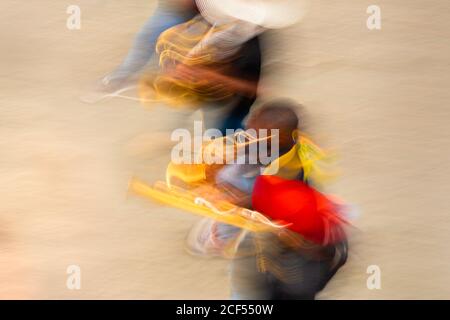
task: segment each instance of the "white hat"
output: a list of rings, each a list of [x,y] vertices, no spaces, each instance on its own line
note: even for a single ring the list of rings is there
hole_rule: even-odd
[[[197,6],[204,18],[213,24],[224,24],[239,20],[244,21],[270,29],[276,29],[286,27],[296,23],[302,19],[307,10],[309,0],[196,0]]]

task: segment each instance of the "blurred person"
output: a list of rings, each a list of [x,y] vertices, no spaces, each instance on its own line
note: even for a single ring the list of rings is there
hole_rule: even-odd
[[[261,74],[261,59],[260,36],[265,30],[285,27],[298,21],[304,13],[303,1],[283,0],[279,1],[263,0],[232,0],[225,2],[214,0],[167,0],[159,2],[156,11],[138,34],[131,49],[122,64],[114,71],[102,79],[96,92],[83,96],[82,100],[86,102],[95,102],[108,97],[134,98],[120,94],[132,88],[140,76],[144,74],[139,87],[141,101],[161,101],[171,104],[183,105],[183,108],[189,108],[190,102],[200,102],[207,128],[216,127],[224,133],[226,129],[242,128],[242,122],[257,97],[258,87]],[[159,55],[160,74],[143,73],[145,67],[155,52]],[[148,97],[148,91],[154,91],[156,96]]]
[[[251,209],[251,196],[256,177],[260,175],[264,167],[257,155],[255,160],[254,154],[246,153],[240,156],[243,160],[237,159],[236,164],[231,164],[220,166],[214,170],[207,171],[207,179],[214,181],[219,193],[215,193],[213,196],[224,199],[245,208]],[[296,144],[294,136],[299,124],[299,119],[294,109],[300,108],[295,104],[287,100],[275,100],[264,105],[260,108],[253,111],[246,122],[245,129],[259,131],[260,129],[271,130],[275,129],[279,130],[278,136],[273,138],[278,139],[279,149],[279,155],[281,156],[289,151]],[[211,256],[228,256],[224,248],[235,239],[240,230],[237,228],[226,224],[218,223],[213,220],[206,218],[196,223],[188,235],[187,244],[187,249],[191,254]],[[270,150],[270,139],[267,143]],[[299,177],[303,171],[299,169]]]
[[[160,34],[166,30],[174,26],[187,21],[194,17],[198,12],[195,4],[195,0],[159,0],[156,9],[137,34],[131,47],[121,64],[113,71],[101,79],[98,83],[95,92],[82,97],[82,100],[89,103],[96,102],[102,99],[107,95],[121,90],[131,85],[136,84],[141,74],[144,70],[155,54],[155,47]]]
[[[186,245],[190,253],[201,256],[220,256],[233,259],[231,265],[232,299],[313,299],[346,261],[348,248],[344,228],[347,222],[342,216],[346,208],[341,202],[312,188],[326,175],[319,163],[324,160],[326,154],[309,140],[299,129],[298,105],[288,100],[275,100],[253,110],[249,116],[245,133],[251,142],[264,140],[271,151],[264,154],[264,145],[248,143],[233,145],[234,154],[237,148],[246,152],[237,152],[237,162],[223,165],[214,163],[178,164],[170,163],[166,173],[166,183],[149,187],[135,179],[130,185],[135,192],[170,205],[207,217],[196,224],[188,235]],[[265,226],[254,227],[259,222]],[[219,146],[225,142],[220,138]],[[223,150],[219,155],[225,157]],[[245,157],[241,162],[238,157]]]
[[[236,227],[208,219],[201,220],[191,231],[187,243],[189,252],[199,255],[228,255],[227,249],[231,246],[236,246],[237,250],[233,256],[231,274],[233,299],[313,299],[345,262],[348,248],[343,229],[344,220],[339,217],[344,207],[310,187],[314,174],[308,169],[305,175],[305,165],[297,165],[295,174],[290,173],[289,179],[279,177],[287,175],[284,166],[274,175],[261,175],[266,169],[257,158],[256,164],[237,164],[227,165],[216,174],[217,187],[223,192],[224,198],[240,206],[255,210],[274,220],[289,223],[288,229],[274,233],[246,233]],[[289,100],[276,100],[265,105],[251,113],[247,122],[247,129],[278,129],[280,160],[287,155],[300,143],[298,110],[299,106]],[[244,234],[242,242],[236,243],[236,239]]]
[[[196,4],[200,14],[186,23],[176,26],[164,32],[160,37],[156,46],[160,59],[160,73],[155,76],[151,75],[142,81],[140,93],[144,101],[158,99],[180,108],[201,108],[204,113],[205,128],[217,128],[225,134],[226,129],[235,129],[242,128],[242,122],[257,98],[262,62],[260,40],[262,33],[269,28],[280,28],[296,22],[303,11],[293,11],[301,2],[289,0],[278,2],[267,0],[250,1],[234,0],[225,2],[214,0],[197,0]]]
[[[264,129],[271,133],[278,129],[278,134],[267,141],[267,149],[272,151],[271,140],[276,139],[278,143],[278,154],[268,154],[273,161],[269,166],[262,163],[259,154],[248,153],[248,149],[234,164],[216,165],[211,166],[213,170],[207,170],[207,179],[213,182],[221,192],[212,196],[222,197],[235,204],[245,208],[252,209],[251,198],[255,181],[259,175],[266,174],[274,163],[281,161],[275,175],[291,179],[299,180],[309,184],[319,184],[321,177],[317,173],[319,159],[317,155],[321,151],[311,150],[312,143],[309,139],[305,139],[301,133],[304,127],[303,121],[299,117],[303,112],[302,107],[295,102],[287,99],[275,99],[254,110],[250,114],[245,127],[247,131],[259,132]],[[188,238],[189,252],[204,255],[223,255],[223,249],[229,240],[234,238],[236,232],[226,232],[225,230],[235,230],[234,227],[224,226],[206,218],[193,228]],[[304,152],[304,148],[311,149]],[[288,161],[283,160],[288,157]]]

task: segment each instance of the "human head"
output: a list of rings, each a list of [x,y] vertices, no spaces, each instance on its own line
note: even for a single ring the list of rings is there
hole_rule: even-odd
[[[267,129],[269,134],[271,129],[279,129],[279,151],[281,155],[289,151],[295,144],[294,135],[299,126],[300,119],[297,113],[300,109],[300,105],[293,101],[286,99],[277,99],[267,103],[251,112],[246,123],[246,129],[253,129],[257,132],[261,129]]]

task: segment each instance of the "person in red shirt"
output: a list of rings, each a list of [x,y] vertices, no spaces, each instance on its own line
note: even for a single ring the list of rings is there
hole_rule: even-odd
[[[336,200],[314,189],[302,169],[292,180],[275,175],[258,175],[253,182],[250,207],[274,221],[288,226],[277,233],[251,233],[242,241],[236,254],[237,258],[232,261],[231,276],[232,299],[314,299],[317,293],[321,291],[338,270],[346,263],[348,247],[344,228],[347,223],[342,216],[345,207]],[[294,143],[288,141],[294,136],[285,134],[285,128],[294,120],[298,122],[298,118],[292,116],[283,121],[280,115],[289,113],[281,112],[282,108],[294,109],[295,105],[279,101],[263,107],[251,118],[250,125],[262,127],[271,126],[264,119],[276,119],[271,122],[280,125],[280,148],[288,147],[279,154],[284,155]],[[240,252],[254,252],[246,256]]]
[[[346,261],[348,246],[343,228],[346,223],[341,216],[344,207],[333,199],[311,187],[314,183],[304,171],[305,162],[297,171],[290,171],[288,176],[283,170],[268,175],[262,163],[228,164],[216,174],[217,189],[225,191],[215,193],[222,197],[227,193],[232,193],[233,197],[226,196],[225,199],[241,207],[257,211],[271,220],[287,227],[278,232],[256,233],[247,233],[238,246],[231,264],[232,299],[313,299]],[[246,129],[278,129],[279,156],[284,156],[292,153],[298,144],[299,115],[299,106],[290,100],[274,100],[252,111],[246,124]],[[223,248],[232,247],[242,229],[209,219],[203,219],[191,232],[188,238],[189,252],[200,255],[222,255],[227,252]],[[214,202],[206,196],[207,200]]]

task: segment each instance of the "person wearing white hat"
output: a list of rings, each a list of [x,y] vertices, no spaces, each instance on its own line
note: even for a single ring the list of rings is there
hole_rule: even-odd
[[[306,13],[308,5],[308,0],[196,0],[196,5],[201,17],[211,25],[211,30],[191,51],[191,55],[200,55],[203,49],[215,47],[213,59],[217,61],[225,61],[231,57],[240,55],[240,61],[237,65],[235,77],[230,77],[220,73],[198,67],[194,68],[186,68],[182,63],[179,70],[194,79],[208,79],[213,82],[225,84],[242,97],[229,112],[225,115],[225,119],[219,127],[224,133],[226,129],[237,129],[242,127],[242,122],[256,98],[261,68],[261,50],[259,46],[259,36],[267,30],[287,27],[300,21]],[[242,69],[242,64],[247,65]]]
[[[305,0],[213,0],[196,0],[196,4],[202,16],[212,24],[228,24],[237,21],[242,21],[268,29],[278,29],[287,27],[300,21],[307,12],[309,1]]]
[[[287,27],[300,21],[306,13],[308,6],[308,0],[228,0],[224,1],[212,0],[195,0],[196,7],[203,19],[207,21],[211,26],[211,28],[207,35],[192,49],[192,55],[198,53],[203,47],[214,46],[219,47],[220,58],[224,59],[238,50],[238,46],[269,29],[278,29]],[[215,33],[216,28],[221,30]]]

